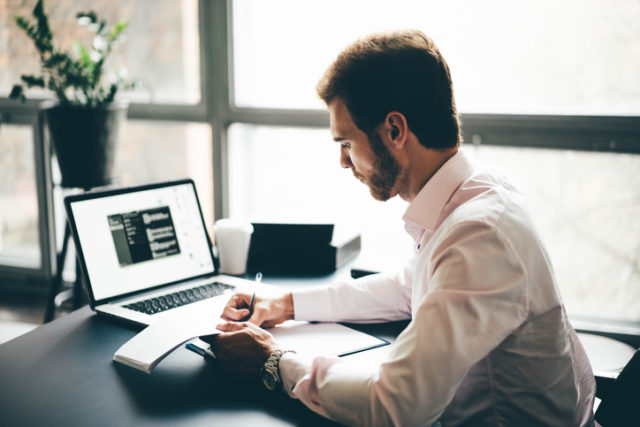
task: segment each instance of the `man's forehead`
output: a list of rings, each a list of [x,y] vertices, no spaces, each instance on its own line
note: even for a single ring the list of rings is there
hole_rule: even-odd
[[[353,136],[354,132],[358,130],[358,129],[354,122],[352,121],[351,116],[344,103],[340,98],[335,98],[328,106],[330,117],[330,131],[333,138],[337,141]]]

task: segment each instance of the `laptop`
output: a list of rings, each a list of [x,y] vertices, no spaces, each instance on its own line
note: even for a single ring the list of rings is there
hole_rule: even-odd
[[[66,197],[64,202],[82,273],[88,292],[91,308],[98,313],[146,326],[166,316],[203,308],[203,304],[211,305],[211,310],[220,313],[233,291],[253,282],[248,280],[217,274],[209,238],[205,226],[194,183],[189,179],[126,188],[89,192]]]

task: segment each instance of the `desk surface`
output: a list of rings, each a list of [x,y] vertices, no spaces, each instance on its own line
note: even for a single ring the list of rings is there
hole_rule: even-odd
[[[136,334],[137,330],[115,321],[95,315],[87,306],[0,346],[0,425],[93,426],[109,425],[138,426],[166,424],[186,426],[199,425],[279,426],[284,425],[333,425],[297,401],[276,393],[269,393],[258,384],[239,382],[219,371],[215,365],[181,346],[158,365],[150,375],[112,362],[113,353],[125,342]],[[356,327],[391,341],[406,326],[406,322],[397,322],[389,324],[360,326]]]

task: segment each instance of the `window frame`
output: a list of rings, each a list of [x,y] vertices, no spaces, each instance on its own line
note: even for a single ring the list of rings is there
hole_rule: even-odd
[[[461,114],[463,138],[466,144],[583,151],[640,154],[640,116],[533,115],[511,114]],[[234,86],[233,39],[233,0],[216,0],[209,11],[227,17],[225,23],[215,22],[212,14],[209,21],[216,23],[213,36],[220,48],[212,52],[219,55],[215,60],[221,70],[227,69],[227,73],[213,74],[214,78],[210,83],[225,89],[217,103],[220,127],[216,127],[218,134],[213,143],[221,144],[218,149],[222,155],[223,168],[217,169],[223,176],[215,175],[222,188],[216,190],[215,206],[222,208],[216,211],[216,218],[228,216],[229,194],[227,177],[228,127],[235,123],[258,125],[315,128],[329,128],[329,117],[327,111],[313,110],[240,107],[235,104]],[[636,347],[640,347],[640,322],[633,322],[577,316],[570,317],[577,330],[605,335],[624,340]]]
[[[31,128],[33,149],[33,157],[35,176],[38,217],[39,268],[0,264],[0,279],[10,287],[18,283],[25,282],[31,286],[37,286],[49,277],[55,269],[55,251],[53,229],[53,208],[51,192],[46,191],[46,183],[51,183],[50,157],[48,156],[49,144],[42,131],[42,122],[44,118],[33,105],[5,105],[3,102],[0,106],[0,127],[6,124],[27,126]]]
[[[127,117],[134,119],[208,123],[211,129],[213,178],[214,220],[229,216],[228,129],[233,123],[311,128],[328,128],[329,118],[326,111],[314,110],[241,107],[235,106],[233,43],[233,0],[198,0],[198,21],[200,65],[200,101],[196,104],[180,105],[131,103]],[[461,114],[463,137],[467,144],[480,144],[502,146],[640,154],[640,116],[515,115],[507,114]],[[575,319],[581,330],[640,337],[640,322],[620,322],[586,318]],[[50,148],[42,150],[37,176],[39,200],[43,205],[47,217],[51,218]],[[0,114],[7,119],[37,121],[39,99],[22,104],[3,98],[0,102]],[[50,249],[55,234],[53,220],[39,219],[39,232]],[[51,267],[37,274],[52,274],[55,269],[55,251],[42,257]],[[40,123],[34,133],[40,141],[43,134]],[[0,265],[0,278],[12,270]]]

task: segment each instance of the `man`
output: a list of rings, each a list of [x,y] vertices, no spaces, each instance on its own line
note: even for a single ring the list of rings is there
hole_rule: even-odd
[[[332,138],[340,145],[340,163],[368,186],[373,197],[382,201],[398,195],[409,203],[404,218],[407,232],[415,239],[415,256],[400,274],[377,274],[346,283],[271,296],[258,296],[249,322],[250,295],[234,294],[223,314],[229,322],[218,327],[224,332],[210,340],[222,367],[258,376],[262,372],[266,386],[281,385],[288,394],[324,416],[348,425],[429,425],[438,420],[444,425],[500,426],[549,425],[566,426],[593,425],[594,378],[582,347],[569,323],[557,289],[550,262],[518,192],[507,183],[490,174],[475,171],[460,148],[461,136],[448,65],[431,39],[416,30],[370,36],[351,45],[339,55],[318,85],[318,92],[329,108]],[[397,338],[385,363],[365,373],[345,360],[319,357],[307,362],[293,352],[284,352],[264,328],[289,319],[356,322],[412,319],[407,327]]]

